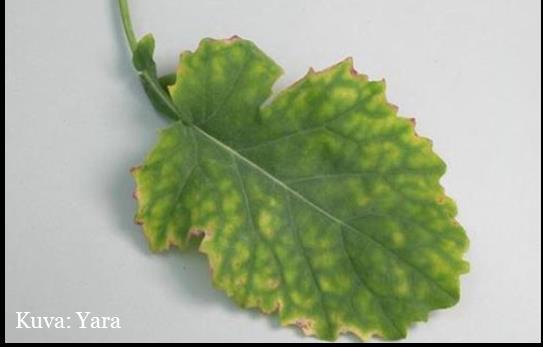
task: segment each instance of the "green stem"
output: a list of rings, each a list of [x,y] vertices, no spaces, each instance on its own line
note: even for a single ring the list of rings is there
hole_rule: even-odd
[[[124,31],[130,47],[131,51],[134,52],[137,45],[137,40],[133,30],[128,4],[126,0],[118,0]]]

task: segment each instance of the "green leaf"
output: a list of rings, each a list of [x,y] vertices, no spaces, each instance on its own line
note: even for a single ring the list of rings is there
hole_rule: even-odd
[[[140,72],[148,71],[156,77],[156,65],[153,59],[155,44],[154,38],[151,34],[147,34],[140,40],[138,42],[134,51],[133,56],[133,64],[136,70]]]
[[[459,299],[459,276],[468,271],[468,264],[462,259],[469,243],[463,229],[455,220],[456,206],[438,182],[445,171],[445,164],[433,151],[430,141],[417,135],[412,121],[398,116],[396,108],[386,101],[384,82],[370,80],[354,71],[350,58],[320,73],[310,70],[305,77],[268,102],[272,86],[281,74],[281,68],[249,41],[234,38],[227,40],[203,40],[196,52],[182,53],[175,83],[168,88],[179,117],[193,120],[192,126],[177,122],[161,132],[158,143],[141,166],[133,171],[137,186],[138,209],[136,218],[154,251],[165,251],[173,245],[183,249],[196,244],[208,256],[214,284],[244,308],[257,308],[266,313],[277,312],[282,324],[296,324],[307,334],[328,340],[335,340],[340,333],[350,332],[364,339],[375,336],[391,339],[404,338],[411,323],[428,319],[429,311],[453,306]]]
[[[140,80],[144,90],[156,111],[169,118],[175,120],[179,119],[177,112],[170,107],[169,100],[164,98],[164,92],[168,86],[175,83],[175,75],[166,75],[157,80],[157,70],[153,57],[155,46],[155,42],[152,34],[148,34],[138,41],[134,49],[132,62],[134,67],[140,74]]]

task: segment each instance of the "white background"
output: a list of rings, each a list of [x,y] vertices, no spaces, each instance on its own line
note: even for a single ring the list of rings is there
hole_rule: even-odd
[[[239,309],[211,285],[205,258],[198,254],[150,254],[139,227],[132,224],[135,205],[130,195],[134,187],[128,168],[139,163],[156,140],[156,130],[165,124],[150,107],[131,68],[128,52],[120,27],[115,1],[11,0],[6,2],[6,327],[6,341],[315,341],[301,336],[294,328],[280,328],[276,319]],[[462,281],[462,299],[455,308],[434,313],[428,323],[414,325],[406,342],[437,341],[479,342],[540,341],[541,337],[541,72],[540,1],[469,0],[431,1],[282,0],[192,1],[131,1],[136,32],[153,32],[157,40],[157,62],[163,73],[174,69],[180,51],[195,48],[200,39],[207,36],[222,38],[237,34],[254,41],[287,71],[276,87],[281,89],[304,74],[309,66],[321,69],[352,55],[357,68],[374,79],[387,78],[389,99],[400,107],[400,114],[418,117],[418,132],[433,139],[436,149],[450,167],[443,183],[459,206],[459,219],[471,237],[470,259],[472,270]],[[91,311],[95,314],[120,316],[122,330],[43,329],[34,330],[16,329],[16,311],[30,311],[36,315],[75,315],[74,311]],[[339,341],[356,341],[348,337]]]

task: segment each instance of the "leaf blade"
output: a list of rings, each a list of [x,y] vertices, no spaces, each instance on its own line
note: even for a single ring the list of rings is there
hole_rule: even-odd
[[[390,340],[404,337],[409,323],[426,319],[429,310],[453,306],[459,299],[458,277],[468,269],[462,257],[468,244],[463,229],[453,221],[456,210],[453,202],[444,196],[439,180],[445,169],[444,164],[432,151],[430,142],[416,136],[409,121],[397,117],[395,108],[386,102],[383,84],[352,73],[352,63],[348,60],[318,74],[313,72],[278,96],[270,105],[261,108],[281,70],[271,60],[246,41],[235,39],[228,41],[204,41],[196,52],[183,55],[175,86],[171,88],[172,98],[177,107],[192,115],[195,125],[187,128],[178,123],[164,131],[158,145],[135,173],[140,204],[137,216],[154,250],[165,250],[172,244],[183,248],[198,231],[206,231],[200,248],[210,259],[214,283],[245,308],[257,307],[266,312],[278,310],[282,324],[298,324],[305,333],[332,340],[342,331],[351,331],[363,338],[377,333]],[[210,77],[201,71],[217,64],[223,70],[231,68],[232,60],[221,58],[220,53],[235,57],[233,48],[245,50],[246,60],[237,61],[226,82],[210,86]],[[400,158],[403,166],[397,167],[396,145],[406,150],[407,158]],[[252,63],[261,74],[240,77]],[[439,229],[443,244],[433,245]],[[399,183],[410,189],[397,189]],[[379,159],[389,154],[389,161]]]

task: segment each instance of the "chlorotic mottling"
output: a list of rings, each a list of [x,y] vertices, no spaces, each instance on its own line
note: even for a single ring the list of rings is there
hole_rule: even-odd
[[[203,40],[196,52],[182,53],[175,82],[167,88],[178,113],[193,123],[188,125],[178,121],[160,133],[158,143],[141,166],[132,171],[137,184],[138,219],[153,251],[165,251],[173,245],[184,249],[195,243],[209,257],[213,283],[244,308],[257,308],[266,313],[276,312],[282,324],[295,324],[306,334],[333,341],[342,333],[350,332],[363,339],[379,336],[385,339],[402,339],[413,322],[426,320],[430,311],[450,307],[458,302],[460,294],[459,276],[468,271],[468,263],[462,259],[469,243],[464,230],[455,220],[456,207],[439,182],[445,171],[445,163],[433,152],[431,142],[415,133],[413,121],[398,116],[396,108],[386,101],[384,81],[371,81],[356,72],[350,58],[320,73],[310,70],[305,77],[270,100],[272,86],[282,73],[282,69],[250,42],[236,37],[228,40]]]

